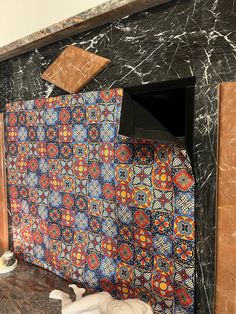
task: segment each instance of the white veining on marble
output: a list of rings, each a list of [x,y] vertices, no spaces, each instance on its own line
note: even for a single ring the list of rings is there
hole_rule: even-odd
[[[84,91],[115,87],[132,86],[192,76],[196,76],[194,124],[194,164],[197,186],[196,205],[197,239],[197,298],[196,303],[197,313],[204,314],[213,313],[214,293],[215,241],[215,198],[217,149],[217,122],[218,118],[217,89],[217,83],[236,79],[236,31],[234,25],[236,25],[236,5],[235,0],[205,0],[183,1],[179,0],[165,5],[161,8],[156,8],[125,18],[73,37],[50,46],[39,49],[25,55],[0,64],[0,97],[2,103],[20,99],[25,100],[40,97],[61,95],[65,92],[44,82],[39,76],[68,44],[73,44],[112,59],[112,64],[86,87]]]

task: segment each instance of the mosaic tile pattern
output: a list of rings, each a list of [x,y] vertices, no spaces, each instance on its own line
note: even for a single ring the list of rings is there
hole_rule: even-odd
[[[120,88],[108,91],[94,92],[7,104],[8,179],[13,223],[13,235],[15,251],[26,260],[50,270],[64,278],[74,280],[93,290],[105,290],[119,298],[130,298],[137,297],[151,304],[156,313],[194,313],[194,266],[195,247],[194,208],[194,181],[190,163],[185,149],[173,144],[166,144],[144,140],[131,139],[118,135],[118,131],[123,92]]]

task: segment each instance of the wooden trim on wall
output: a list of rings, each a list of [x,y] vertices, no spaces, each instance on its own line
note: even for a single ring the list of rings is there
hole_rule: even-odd
[[[4,250],[8,249],[9,244],[8,241],[8,219],[7,198],[7,187],[6,177],[5,156],[5,142],[4,137],[5,139],[4,133],[5,135],[4,128],[4,114],[0,112],[0,249],[4,249]]]
[[[216,268],[216,291],[215,314],[231,314],[236,313],[236,82],[227,82],[219,85],[219,134],[218,157],[218,177],[217,198],[218,202],[217,209],[217,232],[216,259],[217,263]]]

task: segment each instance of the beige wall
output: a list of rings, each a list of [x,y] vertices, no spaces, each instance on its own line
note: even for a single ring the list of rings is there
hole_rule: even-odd
[[[41,29],[64,19],[77,14],[107,1],[109,0],[0,0],[0,10],[1,14],[0,23],[0,46],[2,46]]]

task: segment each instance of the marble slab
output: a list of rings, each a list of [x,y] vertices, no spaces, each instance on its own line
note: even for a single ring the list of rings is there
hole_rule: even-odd
[[[112,64],[85,87],[83,91],[95,90],[116,87],[124,87],[196,76],[194,122],[194,157],[193,163],[195,171],[197,192],[196,197],[196,245],[197,249],[196,296],[196,314],[214,314],[215,264],[216,202],[217,139],[218,105],[217,87],[219,83],[236,80],[236,28],[236,2],[232,0],[176,0],[170,2],[96,28],[69,38],[0,63],[0,102],[4,111],[5,102],[66,94],[54,86],[43,81],[39,76],[66,46],[70,44],[78,45],[83,48],[107,57],[112,60]]]
[[[56,23],[13,42],[4,46],[0,47],[0,62],[2,61],[40,47],[47,45],[93,28],[113,21],[123,17],[143,10],[173,0],[109,0],[95,7]]]
[[[6,274],[0,274],[0,305],[0,314],[28,314],[32,313],[43,314],[50,314],[61,313],[61,301],[57,300],[49,299],[49,293],[54,289],[58,289],[70,294],[73,298],[73,292],[68,286],[69,283],[52,273],[39,267],[28,264],[27,262],[19,261],[17,267],[13,272]]]

